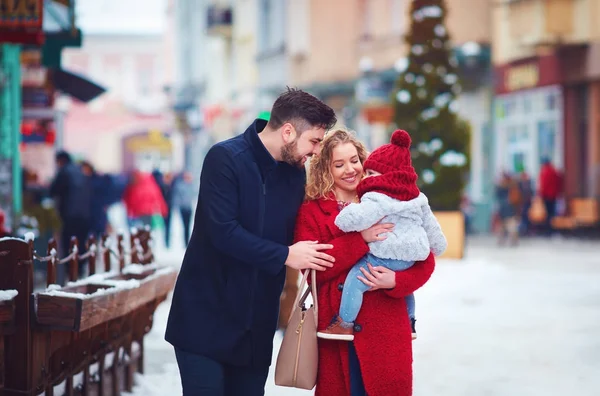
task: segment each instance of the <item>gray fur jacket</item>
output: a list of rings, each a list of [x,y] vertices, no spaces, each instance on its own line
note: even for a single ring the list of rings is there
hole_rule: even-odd
[[[383,194],[375,192],[368,192],[363,195],[360,203],[353,203],[344,208],[336,218],[335,223],[338,228],[345,232],[360,232],[379,222],[396,224],[393,232],[388,233],[386,240],[369,243],[370,252],[377,257],[387,259],[397,259],[407,261],[421,261],[426,259],[432,251],[435,256],[441,255],[446,249],[447,245],[446,239],[437,220],[430,209],[427,197],[422,193],[416,198],[409,201],[401,201]]]

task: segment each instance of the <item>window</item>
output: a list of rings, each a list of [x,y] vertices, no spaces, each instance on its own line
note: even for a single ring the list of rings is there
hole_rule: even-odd
[[[368,39],[372,38],[373,28],[372,24],[372,20],[371,1],[369,0],[360,0],[359,16],[360,20],[361,36],[362,39]]]
[[[271,25],[272,23],[273,5],[271,0],[261,0],[260,4],[259,19],[259,27],[260,31],[259,40],[259,47],[263,50],[268,50],[270,47]]]
[[[310,30],[311,26],[310,13],[310,0],[294,0],[288,4],[290,8],[288,12],[288,16],[293,16],[293,21],[287,25],[288,33],[288,48],[291,55],[298,55],[308,53],[310,45]]]
[[[406,23],[407,15],[406,6],[406,0],[389,0],[391,4],[390,8],[391,12],[391,31],[393,35],[404,35],[406,31]]]
[[[138,92],[141,96],[145,96],[151,94],[152,75],[152,71],[149,67],[144,67],[138,71]]]

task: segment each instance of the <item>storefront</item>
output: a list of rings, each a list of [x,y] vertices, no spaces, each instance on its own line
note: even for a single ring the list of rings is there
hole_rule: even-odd
[[[559,169],[564,169],[564,103],[559,60],[555,54],[516,61],[496,68],[496,97],[494,101],[495,157],[495,172],[496,176],[505,171],[512,173],[527,172],[533,180],[537,180],[542,160],[547,158]]]
[[[123,167],[126,172],[136,169],[146,172],[150,172],[158,170],[166,174],[174,171],[173,156],[173,146],[170,138],[159,130],[149,130],[142,132],[133,134],[123,138]]]
[[[600,43],[566,46],[561,49],[560,54],[563,61],[562,68],[564,75],[565,119],[565,193],[568,198],[580,197],[584,198],[593,197],[600,198],[600,65],[597,61],[600,57]]]

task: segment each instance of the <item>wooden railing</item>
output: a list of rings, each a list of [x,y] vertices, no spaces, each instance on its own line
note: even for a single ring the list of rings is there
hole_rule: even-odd
[[[115,243],[105,235],[98,244],[92,237],[86,242],[87,252],[79,255],[77,240],[72,238],[70,255],[61,259],[57,255],[57,246],[54,240],[49,241],[47,256],[40,256],[33,251],[33,240],[8,239],[0,240],[0,396],[45,395],[63,394],[68,395],[120,395],[121,391],[132,391],[134,371],[143,373],[144,337],[152,327],[153,315],[158,305],[165,300],[176,280],[176,271],[172,266],[154,264],[150,230],[133,231],[127,244],[123,235],[117,235]],[[37,292],[33,290],[33,260],[47,263],[47,289]],[[64,286],[56,285],[56,269],[62,265],[68,266],[69,282]],[[89,276],[78,281],[79,263],[85,259]],[[103,264],[103,271],[97,272],[99,264]]]

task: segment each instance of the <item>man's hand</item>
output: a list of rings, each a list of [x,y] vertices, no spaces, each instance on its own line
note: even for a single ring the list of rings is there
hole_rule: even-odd
[[[299,270],[310,269],[314,269],[319,271],[323,271],[332,266],[335,259],[331,256],[320,251],[325,250],[332,249],[334,245],[328,244],[320,244],[316,241],[300,241],[289,247],[289,252],[288,257],[285,263],[288,267]]]
[[[366,243],[385,240],[386,238],[385,234],[394,230],[394,224],[388,223],[383,224],[376,224],[365,230],[361,232],[362,237]]]

